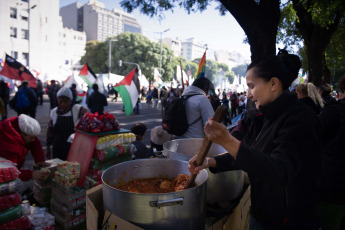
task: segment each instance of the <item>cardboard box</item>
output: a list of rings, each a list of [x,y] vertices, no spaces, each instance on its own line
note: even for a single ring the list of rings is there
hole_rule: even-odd
[[[100,229],[113,230],[144,230],[138,227],[133,224],[128,222],[109,212],[108,211],[104,214],[103,204],[103,200],[102,185],[97,186],[88,190],[87,189],[86,200],[86,212],[87,226],[87,230],[96,230]],[[102,228],[103,224],[106,228]]]
[[[86,196],[86,214],[87,226],[87,230],[96,230],[101,229],[101,227],[104,215],[103,200],[102,185],[99,185],[95,187],[88,190],[87,189]]]
[[[108,211],[106,211],[104,217],[103,225],[101,226],[104,226],[104,230],[145,230],[141,228],[140,228],[135,225],[124,220],[115,215],[112,214]]]
[[[248,186],[241,199],[239,203],[235,208],[232,213],[229,214],[225,216],[211,226],[206,229],[208,230],[249,230],[249,218],[250,214],[249,212],[251,203],[250,196],[250,186]]]
[[[115,215],[109,216],[109,211],[104,214],[103,201],[102,185],[99,185],[86,191],[86,208],[87,230],[96,230],[101,229],[103,223],[107,226],[107,230],[111,230],[115,229],[120,230],[142,230],[142,229],[122,219]],[[211,226],[206,229],[208,230],[249,230],[249,211],[251,202],[250,201],[250,186],[248,186],[241,199],[239,203],[235,208],[232,213],[225,216]]]

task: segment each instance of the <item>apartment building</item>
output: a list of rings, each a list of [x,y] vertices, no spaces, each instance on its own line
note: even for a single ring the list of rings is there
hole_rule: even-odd
[[[58,75],[64,69],[73,69],[74,64],[78,62],[85,51],[86,36],[85,33],[77,31],[67,31],[74,34],[72,36],[66,35],[66,31],[62,26],[62,20],[59,14],[59,0],[7,0],[5,1],[0,1],[0,56],[4,57],[6,52],[24,65],[41,73],[40,78],[52,78]]]
[[[136,19],[131,15],[122,11],[116,9],[112,10],[106,9],[104,3],[94,0],[90,0],[88,4],[82,5],[78,3],[73,3],[63,7],[60,10],[60,14],[62,18],[63,22],[63,26],[76,30],[81,31],[85,31],[87,39],[87,41],[95,40],[104,42],[108,37],[114,37],[124,32],[142,33],[142,29],[140,25]]]

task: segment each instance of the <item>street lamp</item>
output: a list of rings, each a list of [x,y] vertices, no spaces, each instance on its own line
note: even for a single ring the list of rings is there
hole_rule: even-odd
[[[109,57],[108,62],[109,60],[108,65],[109,70],[108,68],[109,75],[108,73],[108,79],[110,77],[111,69],[111,42],[114,41],[119,41],[116,39],[109,39]]]
[[[159,71],[160,77],[162,77],[161,74],[162,57],[162,34],[170,30],[171,29],[166,29],[165,31],[157,32],[155,33],[160,33],[160,56]]]
[[[141,70],[139,64],[131,62],[127,62],[120,60],[119,60],[118,64],[121,68],[123,62],[123,64],[129,64],[136,65],[138,69],[138,73],[140,77],[141,75]]]

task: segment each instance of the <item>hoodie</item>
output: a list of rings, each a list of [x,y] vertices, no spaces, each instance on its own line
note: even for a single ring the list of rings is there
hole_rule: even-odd
[[[206,95],[206,93],[201,89],[197,87],[192,85],[187,88],[182,95],[183,96],[194,95],[187,99],[186,104],[186,112],[188,124],[193,124],[189,126],[187,132],[181,138],[203,138],[205,134],[204,133],[204,126],[209,118],[214,116],[214,111],[210,102]],[[197,123],[195,121],[198,119]]]

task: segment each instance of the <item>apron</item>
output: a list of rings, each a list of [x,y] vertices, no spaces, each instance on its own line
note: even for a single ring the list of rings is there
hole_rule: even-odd
[[[68,138],[74,131],[73,112],[71,107],[71,116],[64,116],[58,115],[58,116],[57,120],[53,129],[53,133],[54,132],[52,145],[53,147],[53,158],[58,158],[65,161],[67,158],[71,143],[67,142]]]

